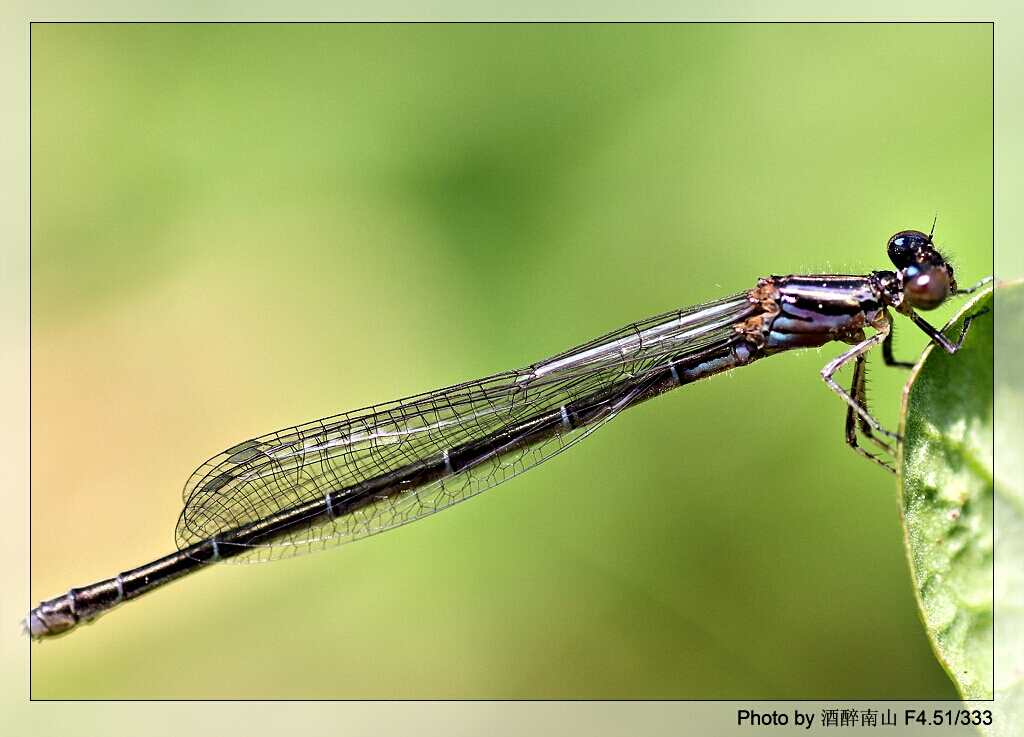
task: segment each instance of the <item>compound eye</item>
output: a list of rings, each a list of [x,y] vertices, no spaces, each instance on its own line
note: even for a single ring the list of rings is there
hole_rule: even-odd
[[[916,253],[924,247],[932,244],[929,236],[919,231],[907,230],[896,234],[889,239],[887,250],[890,259],[897,268],[902,269],[914,262]]]
[[[950,295],[950,277],[945,268],[922,268],[911,266],[904,271],[903,282],[904,293],[909,304],[916,309],[927,310],[935,309],[944,303]]]

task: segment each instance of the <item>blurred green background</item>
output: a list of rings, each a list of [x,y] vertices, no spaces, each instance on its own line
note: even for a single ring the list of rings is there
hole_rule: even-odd
[[[171,552],[181,489],[191,470],[221,449],[266,431],[531,363],[637,319],[751,287],[761,275],[821,271],[855,273],[887,268],[885,240],[898,229],[931,227],[967,285],[992,272],[992,28],[988,25],[284,25],[35,25],[32,30],[33,596],[36,602]],[[914,604],[891,477],[843,445],[843,407],[817,373],[839,345],[771,359],[668,395],[629,412],[551,463],[439,516],[323,554],[258,566],[219,566],[155,592],[62,639],[32,646],[33,698],[431,698],[954,699],[957,693],[932,654]],[[895,427],[903,375],[875,359],[870,390],[875,414]],[[895,330],[898,356],[915,359],[926,338],[902,319]]]

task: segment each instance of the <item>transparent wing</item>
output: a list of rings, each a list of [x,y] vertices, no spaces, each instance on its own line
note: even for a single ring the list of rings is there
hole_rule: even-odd
[[[735,324],[754,311],[745,293],[667,314],[628,326],[533,366],[288,428],[240,443],[211,458],[192,475],[184,490],[184,507],[175,532],[179,549],[281,512],[410,468],[444,465],[449,452],[495,437],[487,452],[464,470],[445,474],[415,489],[387,488],[359,507],[330,521],[263,544],[230,561],[268,560],[323,549],[397,526],[440,510],[498,484],[538,464],[581,439],[629,405],[645,375],[664,369],[668,361],[731,340]],[[603,396],[601,415],[581,428],[565,427],[533,444],[499,441],[504,433],[585,397]]]

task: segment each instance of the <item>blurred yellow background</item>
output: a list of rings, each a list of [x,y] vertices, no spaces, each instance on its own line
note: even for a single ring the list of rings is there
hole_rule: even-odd
[[[750,287],[764,274],[885,270],[885,240],[898,229],[928,229],[938,209],[937,239],[967,285],[992,272],[992,28],[986,25],[268,26],[158,25],[34,25],[32,33],[32,575],[36,602],[171,552],[182,486],[194,467],[224,448],[270,430],[528,364],[632,321]],[[679,698],[698,699],[955,698],[955,691],[931,652],[914,605],[891,477],[844,447],[842,406],[817,373],[840,346],[782,356],[684,389],[629,412],[566,454],[472,501],[408,527],[317,555],[259,566],[219,566],[145,596],[67,637],[31,647],[34,698]],[[872,409],[894,427],[903,375],[874,358]],[[896,326],[898,357],[915,359],[926,338],[903,319]]]

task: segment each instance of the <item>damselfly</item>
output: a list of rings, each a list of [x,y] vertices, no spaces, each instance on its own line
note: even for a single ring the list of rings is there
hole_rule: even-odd
[[[906,365],[893,360],[890,308],[908,317],[948,354],[957,353],[974,316],[967,318],[956,343],[931,326],[915,310],[933,310],[954,296],[975,290],[958,290],[953,271],[933,245],[931,235],[911,230],[898,233],[888,241],[888,254],[896,269],[865,275],[797,275],[764,277],[750,290],[636,323],[526,368],[281,430],[234,445],[203,464],[185,484],[185,505],[176,528],[177,553],[42,603],[27,616],[26,629],[35,639],[57,635],[168,582],[219,561],[263,561],[326,548],[405,524],[462,501],[541,463],[586,436],[625,409],[677,387],[788,350],[840,341],[853,346],[822,369],[823,380],[847,403],[846,441],[859,453],[892,471],[885,459],[859,446],[857,431],[887,454],[892,447],[878,435],[896,438],[868,413],[865,401],[865,353],[880,343],[885,364]],[[854,362],[852,385],[847,392],[833,378],[839,367]]]

